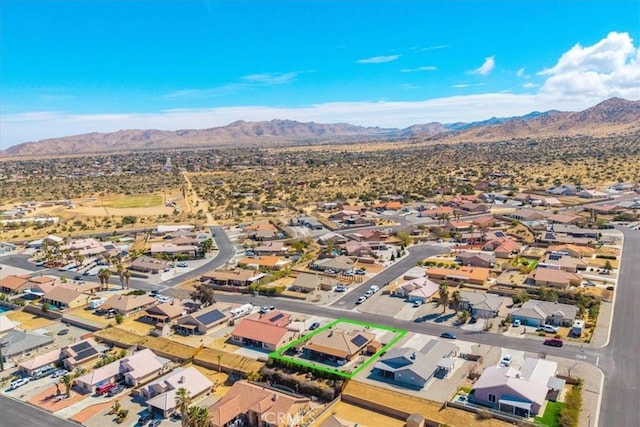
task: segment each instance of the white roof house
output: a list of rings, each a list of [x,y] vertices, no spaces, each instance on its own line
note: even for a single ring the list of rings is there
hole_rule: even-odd
[[[177,368],[167,375],[155,381],[144,386],[141,390],[142,395],[147,398],[147,404],[151,410],[161,411],[165,417],[174,411],[176,407],[176,393],[179,388],[185,388],[189,393],[192,399],[197,397],[210,389],[212,382],[194,367]]]

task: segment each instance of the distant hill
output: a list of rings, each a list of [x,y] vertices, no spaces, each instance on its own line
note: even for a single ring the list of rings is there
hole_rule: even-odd
[[[630,101],[618,98],[612,98],[581,112],[563,112],[557,111],[533,112],[521,117],[503,118],[492,118],[484,121],[469,123],[442,124],[437,122],[418,124],[402,129],[357,126],[345,123],[323,124],[312,122],[303,123],[290,120],[276,120],[257,122],[236,121],[226,126],[203,129],[194,129],[170,131],[154,130],[124,130],[108,133],[93,133],[28,142],[11,147],[0,153],[4,156],[24,156],[47,155],[188,148],[207,148],[249,146],[261,147],[291,144],[338,144],[342,143],[409,139],[413,141],[438,142],[488,142],[517,138],[586,135],[599,136],[640,132],[640,101]]]
[[[611,98],[581,112],[562,112],[554,110],[542,113],[531,113],[525,116],[503,120],[494,118],[484,122],[473,123],[468,125],[456,124],[457,131],[437,135],[428,139],[446,142],[485,142],[505,140],[516,138],[536,138],[560,136],[573,136],[577,135],[604,136],[614,134],[627,134],[640,132],[640,101],[630,101],[618,98]]]

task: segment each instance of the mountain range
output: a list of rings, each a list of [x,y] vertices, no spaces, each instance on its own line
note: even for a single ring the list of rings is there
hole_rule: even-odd
[[[169,131],[151,129],[147,130],[123,130],[107,133],[93,133],[22,143],[0,151],[0,155],[9,157],[154,150],[161,149],[238,147],[244,146],[263,147],[289,145],[335,144],[372,141],[407,140],[430,143],[485,142],[506,140],[517,138],[536,138],[579,135],[598,136],[640,133],[640,101],[631,101],[619,98],[611,98],[581,112],[563,112],[555,110],[544,112],[533,112],[521,117],[493,118],[481,122],[444,124],[436,122],[415,125],[401,129],[357,126],[345,123],[325,124],[310,122],[305,123],[289,120],[277,120],[257,122],[236,121],[226,126],[210,128]]]

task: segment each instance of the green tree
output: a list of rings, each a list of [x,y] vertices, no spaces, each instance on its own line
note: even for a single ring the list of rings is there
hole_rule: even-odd
[[[604,265],[604,269],[607,271],[611,271],[613,267],[612,266],[611,262],[608,260],[606,260]]]
[[[455,312],[456,316],[457,314],[460,309],[462,301],[462,298],[459,290],[455,290],[452,295],[452,301]]]
[[[449,302],[449,292],[448,283],[445,281],[439,285],[439,295],[438,304],[443,306],[443,315],[446,311],[446,309]]]
[[[115,320],[117,324],[122,324],[123,322],[123,318],[122,314],[118,313],[115,316]]]
[[[194,300],[200,302],[204,306],[208,306],[216,303],[215,294],[214,290],[210,287],[204,284],[198,284],[195,286],[195,290],[190,293],[190,297]]]
[[[188,420],[188,427],[212,427],[212,422],[207,408],[197,406],[193,406],[188,409],[187,416]]]
[[[107,268],[103,268],[99,271],[98,275],[100,282],[103,286],[103,290],[108,290],[108,282],[111,275],[111,270]]]
[[[71,394],[71,389],[73,384],[74,378],[75,377],[71,374],[66,374],[60,378],[59,382],[65,386],[65,393],[67,398],[69,398]]]
[[[182,422],[182,427],[186,427],[190,426],[188,412],[191,401],[191,397],[189,391],[183,387],[181,387],[176,391],[175,400],[176,406],[181,416]]]

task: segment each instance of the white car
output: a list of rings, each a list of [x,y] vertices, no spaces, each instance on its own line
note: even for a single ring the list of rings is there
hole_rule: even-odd
[[[413,302],[413,307],[420,307],[423,303],[423,301],[421,300],[417,300]]]
[[[60,370],[56,370],[51,376],[52,378],[56,378],[61,377],[68,374],[68,371],[64,369],[58,369]]]
[[[15,380],[10,383],[10,389],[13,390],[14,390],[28,383],[29,382],[29,378],[21,378],[16,380]]]
[[[360,304],[366,301],[367,299],[367,297],[366,296],[362,296],[360,297],[359,297],[355,303],[358,304]]]
[[[509,367],[511,363],[512,359],[512,357],[509,353],[502,358],[499,366],[504,367]]]
[[[365,296],[368,297],[372,296],[374,293],[374,291],[372,290],[368,290],[367,292],[366,290]]]
[[[549,333],[556,333],[558,332],[558,328],[554,326],[550,325],[544,325],[537,329]]]

